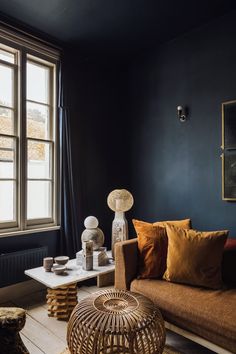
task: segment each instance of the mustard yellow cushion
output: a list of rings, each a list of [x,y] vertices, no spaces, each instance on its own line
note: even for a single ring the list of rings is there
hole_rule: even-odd
[[[221,265],[224,246],[228,235],[228,230],[205,232],[193,230],[182,229],[169,224],[166,227],[168,238],[167,268],[163,277],[168,281],[206,287],[208,288],[217,289],[221,288],[222,284]]]
[[[165,227],[169,224],[180,228],[187,229],[191,229],[191,219],[187,218],[189,219],[178,220],[168,221],[158,221],[153,223],[154,226],[158,226]]]
[[[139,260],[139,278],[157,278],[162,277],[166,269],[166,265],[167,249],[168,241],[165,226],[167,222],[164,221],[160,222],[150,223],[134,219],[132,220],[138,238]],[[184,219],[186,220],[168,221],[171,224],[177,225],[180,227],[190,228],[191,224],[190,219]]]

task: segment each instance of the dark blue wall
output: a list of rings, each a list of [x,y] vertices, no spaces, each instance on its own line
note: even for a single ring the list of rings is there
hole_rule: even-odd
[[[49,231],[15,236],[3,237],[0,238],[0,253],[6,253],[11,252],[43,246],[48,246],[48,256],[56,256],[58,251],[58,244],[59,230],[54,231]]]
[[[132,69],[130,90],[132,99],[132,142],[131,147],[132,185],[135,201],[133,216],[149,221],[191,217],[194,228],[203,230],[218,229],[230,229],[230,236],[236,236],[236,203],[221,200],[221,102],[236,99],[236,13],[224,17],[164,45],[136,60]],[[189,106],[189,121],[182,124],[177,119],[176,109],[178,105]]]

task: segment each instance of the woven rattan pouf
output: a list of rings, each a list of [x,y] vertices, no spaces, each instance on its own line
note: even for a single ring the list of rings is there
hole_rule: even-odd
[[[97,292],[84,299],[74,308],[68,324],[67,339],[69,349],[72,354],[110,354],[119,353],[142,354],[154,354],[162,353],[165,345],[165,331],[164,322],[160,312],[151,300],[139,294],[126,291],[115,290],[114,289]]]

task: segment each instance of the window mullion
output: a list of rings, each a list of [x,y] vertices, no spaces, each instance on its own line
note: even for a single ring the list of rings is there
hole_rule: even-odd
[[[21,229],[25,229],[26,227],[27,200],[27,191],[26,187],[27,173],[27,152],[26,129],[27,114],[26,105],[26,94],[27,96],[26,88],[27,76],[26,63],[27,57],[26,52],[22,49],[20,62],[21,64],[21,72],[20,79],[21,85],[20,98],[21,106],[20,113],[21,111],[20,118],[20,151],[21,149],[20,156],[20,195],[21,193],[20,200],[20,219]]]
[[[0,108],[3,108],[14,111],[15,109],[16,108],[12,107],[6,105],[0,104]]]
[[[14,127],[14,131],[15,149],[14,157],[15,163],[14,174],[15,186],[16,190],[14,195],[15,215],[16,225],[19,229],[20,225],[20,190],[19,179],[20,181],[19,168],[20,164],[19,157],[20,159],[19,152],[19,131],[18,127],[19,123],[19,107],[20,99],[19,95],[20,87],[20,80],[19,75],[20,77],[19,58],[20,53],[19,51],[15,53],[14,76],[14,107],[12,108],[13,112]]]
[[[27,137],[27,141],[32,141],[46,143],[53,144],[54,142],[52,140],[44,139],[39,138]]]
[[[27,178],[27,181],[42,181],[53,182],[53,179],[51,178]]]
[[[27,102],[31,103],[35,103],[35,104],[44,106],[50,108],[51,107],[50,103],[45,103],[38,101],[33,100],[31,99],[27,99]]]
[[[0,59],[0,65],[2,65],[15,69],[13,68],[17,68],[17,65],[15,64],[10,63],[6,61]]]
[[[14,138],[13,139],[18,137],[15,135],[10,134],[6,134],[0,133],[0,137],[10,138]]]

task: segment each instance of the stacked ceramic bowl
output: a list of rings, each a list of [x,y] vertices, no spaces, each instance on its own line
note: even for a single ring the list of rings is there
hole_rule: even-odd
[[[69,257],[67,256],[59,256],[54,258],[55,263],[52,268],[52,271],[57,275],[63,275],[66,270],[66,265],[69,260]]]

